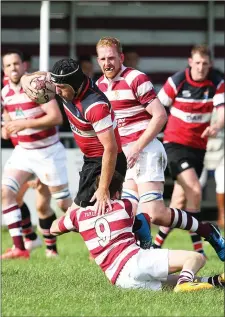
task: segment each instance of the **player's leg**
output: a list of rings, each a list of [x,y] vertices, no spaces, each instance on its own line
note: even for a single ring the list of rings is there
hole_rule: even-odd
[[[193,216],[199,220],[200,218],[200,207],[202,190],[198,179],[202,173],[205,151],[191,148],[178,144],[173,143],[169,143],[164,145],[168,156],[168,164],[169,168],[172,178],[178,182],[183,189],[185,193],[186,203],[185,208],[188,212],[193,213]],[[200,236],[195,233],[191,233],[191,237],[193,242],[194,249],[199,252],[203,254],[203,248]],[[170,204],[173,207],[177,208],[179,206]],[[182,195],[180,199],[182,201],[183,193],[179,193]],[[179,194],[178,190],[176,194]],[[177,190],[177,188],[174,189]]]
[[[54,198],[59,208],[64,212],[66,212],[71,205],[72,203],[72,201],[68,185],[68,183],[57,186],[49,186],[49,189],[53,198]]]
[[[56,216],[50,205],[52,195],[51,194],[49,189],[47,185],[43,185],[40,181],[35,191],[36,193],[36,208],[38,213],[39,223],[39,229],[41,232],[43,236],[45,245],[46,245],[46,256],[49,257],[53,257],[58,255],[57,250],[56,241],[56,237],[50,234],[50,229],[53,222],[56,218]]]
[[[225,278],[224,273],[220,273],[222,274],[218,274],[211,276],[205,277],[207,276],[201,276],[195,275],[194,279],[194,283],[198,282],[199,283],[208,283],[212,285],[214,287],[224,288],[225,286]],[[170,274],[170,276],[169,274],[166,282],[165,282],[163,286],[171,286],[173,287],[177,285],[178,280],[180,276],[176,274]]]
[[[139,203],[139,207],[136,215],[137,219],[143,221],[143,225],[140,232],[137,233],[140,238],[144,242],[140,244],[144,248],[149,248],[151,244],[150,224],[152,220],[149,216],[148,208],[142,208],[145,203],[152,200],[162,200],[162,192],[153,192],[149,193],[148,187],[148,183],[156,181],[161,182],[165,181],[164,173],[167,163],[167,159],[163,144],[156,139],[151,142],[145,147],[139,155],[136,163],[132,168],[127,170],[126,178],[126,182],[123,187],[123,198],[125,189],[138,190],[138,196],[141,198]],[[132,145],[124,147],[125,154],[129,152],[129,150]],[[142,199],[140,196],[139,186],[142,187],[141,191]]]
[[[193,251],[173,250],[169,250],[168,255],[168,260],[169,274],[180,271],[174,291],[176,292],[195,291],[205,289],[209,289],[213,287],[210,283],[194,283],[196,273],[205,265],[205,257],[199,253]],[[171,282],[171,278],[168,277],[167,282]]]
[[[180,209],[182,209],[184,208],[186,199],[184,191],[182,187],[176,182],[174,182],[174,186],[170,204],[170,206],[175,206]],[[170,232],[172,229],[168,227],[164,227],[160,226],[159,229],[159,230],[155,238],[153,246],[155,248],[161,248],[167,236]]]
[[[29,258],[29,253],[25,249],[22,233],[22,219],[21,210],[18,205],[17,200],[17,195],[21,186],[31,175],[31,173],[18,169],[8,168],[7,163],[6,164],[6,169],[4,170],[2,182],[2,208],[3,216],[5,220],[7,227],[8,225],[9,232],[12,238],[14,247],[1,256],[2,259],[23,257]]]
[[[144,214],[141,210],[138,210],[134,211],[135,215],[135,218],[133,227],[133,231],[136,237],[136,238],[140,243],[140,247],[144,249],[146,249],[150,248],[152,239],[151,237],[150,220],[148,214]],[[134,196],[133,193],[135,194],[135,197],[138,197],[138,189],[137,185],[134,180],[129,178],[125,181],[123,185],[122,198],[131,197],[129,196]]]
[[[37,158],[34,164],[35,166],[35,173],[38,177],[42,183],[48,186],[52,196],[56,201],[57,204],[62,211],[66,212],[71,205],[72,201],[68,185],[68,181],[66,161],[66,152],[64,146],[59,142],[50,147],[40,151],[40,155],[43,155],[44,157],[40,162]]]
[[[29,182],[25,182],[21,187],[18,193],[17,197],[17,201],[19,208],[20,206],[22,217],[22,232],[25,239],[25,248],[28,249],[26,243],[26,241],[34,241],[38,239],[38,237],[35,231],[31,221],[31,214],[29,209],[27,205],[24,201],[23,199],[26,192],[29,188]]]
[[[200,184],[198,176],[194,168],[191,168],[184,171],[177,176],[177,180],[184,190],[186,197],[186,205],[185,210],[191,213],[193,213],[193,216],[198,220],[200,220],[200,207],[202,196],[202,191],[201,184]],[[198,234],[194,233],[190,233],[193,245],[195,251],[202,253],[204,253],[203,250],[203,245],[201,239],[201,238]]]
[[[149,182],[144,184],[138,184],[139,191],[140,201],[142,205],[142,210],[144,213],[148,213],[151,219],[152,223],[163,226],[168,227],[177,228],[190,231],[195,232],[206,239],[212,245],[221,261],[225,261],[225,244],[224,239],[219,232],[212,224],[199,222],[192,214],[183,210],[175,208],[167,208],[164,203],[162,195],[164,188],[164,184],[161,182]]]

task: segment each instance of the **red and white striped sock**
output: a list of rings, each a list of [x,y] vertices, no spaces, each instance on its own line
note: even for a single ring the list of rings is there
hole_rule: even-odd
[[[181,271],[178,279],[177,284],[181,284],[189,282],[193,282],[194,280],[194,273],[190,270],[186,269]]]
[[[195,232],[201,236],[201,237],[208,238],[208,237],[213,230],[209,223],[205,223],[199,222],[196,218],[192,216],[192,213],[187,212],[183,210],[175,208],[170,208],[171,212],[171,221],[169,225],[170,227],[174,228],[178,228]]]
[[[158,232],[155,238],[153,246],[155,248],[161,248],[161,247],[163,244],[166,238],[172,229],[170,228],[164,227],[160,227]]]
[[[8,227],[10,236],[12,237],[13,243],[15,247],[21,249],[21,250],[25,250],[22,234],[21,219],[22,221],[21,211],[17,204],[12,204],[14,205],[7,206],[7,207],[3,209],[3,214],[5,222]]]

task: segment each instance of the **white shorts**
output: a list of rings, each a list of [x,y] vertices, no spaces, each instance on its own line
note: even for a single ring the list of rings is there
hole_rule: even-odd
[[[164,148],[162,143],[158,139],[154,139],[142,150],[136,163],[132,168],[127,170],[125,180],[133,179],[136,184],[143,183],[151,181],[165,181],[164,171],[165,171],[167,163],[167,156]],[[134,143],[130,143],[124,146],[123,145],[123,150],[126,156],[130,149]]]
[[[128,261],[124,266],[119,275],[116,281],[116,286],[124,288],[141,289],[162,290],[162,281],[166,281],[168,274],[168,249],[150,249],[148,250],[140,249],[138,253],[131,257]]]
[[[17,145],[13,151],[11,157],[7,161],[4,167],[5,170],[10,169],[16,169],[25,171],[36,175],[44,185],[45,184],[48,186],[57,186],[62,185],[68,183],[67,171],[66,166],[66,152],[64,147],[60,141],[46,148],[30,150],[22,148],[20,145]]]

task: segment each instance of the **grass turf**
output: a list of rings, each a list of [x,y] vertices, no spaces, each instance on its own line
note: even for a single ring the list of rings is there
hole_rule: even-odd
[[[128,316],[224,316],[224,291],[218,288],[192,293],[174,293],[171,289],[155,292],[144,290],[127,290],[119,289],[111,285],[96,264],[89,261],[88,252],[80,236],[71,232],[58,238],[58,249],[61,257],[49,259],[45,258],[44,247],[32,251],[30,260],[24,260],[2,261],[2,317],[22,316]],[[225,267],[209,244],[205,244],[205,252],[209,258],[205,267],[198,273],[202,276],[208,276],[221,273]],[[193,249],[188,234],[180,230],[174,230],[166,241],[165,246],[174,249]],[[11,240],[7,231],[2,231],[2,251],[11,246]],[[153,228],[154,235],[157,228]]]

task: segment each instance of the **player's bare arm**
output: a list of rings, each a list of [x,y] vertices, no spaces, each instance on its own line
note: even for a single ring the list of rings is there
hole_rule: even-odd
[[[201,136],[202,138],[207,137],[216,137],[219,131],[224,128],[225,121],[224,116],[225,115],[224,110],[224,105],[218,107],[217,112],[217,118],[218,118],[216,122],[205,129]]]
[[[10,133],[16,133],[25,129],[32,128],[47,128],[62,124],[63,120],[57,101],[55,99],[41,106],[45,112],[47,114],[41,118],[25,120],[27,119],[22,119],[10,121],[5,123],[6,130]]]
[[[37,72],[31,73],[27,73],[22,76],[20,80],[22,85],[23,89],[28,96],[31,100],[35,101],[37,96],[38,90],[31,86],[31,84],[32,80],[42,75],[46,76],[50,76],[50,72],[38,71]]]
[[[111,210],[111,206],[109,194],[109,190],[108,190],[112,177],[114,173],[116,164],[117,156],[117,145],[114,133],[113,127],[102,133],[98,133],[98,137],[104,148],[104,151],[102,159],[102,166],[101,175],[100,179],[99,186],[93,197],[91,201],[97,200],[96,205],[96,209],[99,214],[103,214],[104,213],[106,204],[109,204],[108,205]]]
[[[7,111],[4,108],[2,116],[3,121],[2,119],[1,123],[1,137],[6,140],[8,140],[10,138],[10,134],[6,128],[5,125],[5,123],[11,120],[11,119]]]
[[[140,152],[155,138],[156,138],[163,128],[167,120],[167,115],[164,107],[160,102],[158,98],[156,98],[152,100],[152,102],[146,107],[146,111],[152,116],[151,120],[150,120],[147,128],[143,134],[141,136],[135,143],[133,147],[127,156],[127,161],[129,168],[132,168],[136,162],[138,158]]]
[[[69,231],[77,232],[77,230],[73,223],[72,219],[71,218],[70,214],[66,214],[68,215],[64,215],[53,221],[52,225],[51,226],[50,231],[52,235],[57,236],[66,233],[71,232]]]

